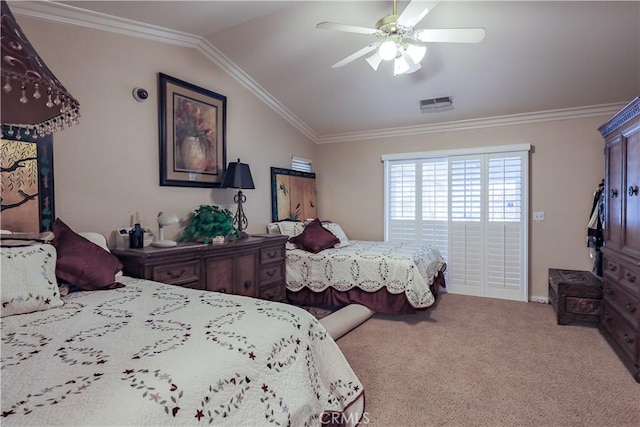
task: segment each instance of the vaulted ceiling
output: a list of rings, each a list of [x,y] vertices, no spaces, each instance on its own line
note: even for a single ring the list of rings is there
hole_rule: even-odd
[[[435,124],[627,102],[640,94],[640,1],[440,1],[416,27],[421,28],[483,27],[487,31],[484,40],[477,44],[430,43],[420,71],[395,77],[390,63],[384,63],[375,72],[362,57],[343,67],[334,69],[330,66],[377,39],[372,36],[316,29],[316,23],[329,21],[374,28],[378,19],[392,12],[393,1],[68,1],[55,3],[162,27],[160,28],[202,37],[244,72],[268,96],[276,100],[297,121],[304,124],[317,139],[427,126]],[[419,108],[420,99],[452,96],[454,109],[447,111],[424,113]],[[398,2],[398,11],[402,11],[408,2]]]

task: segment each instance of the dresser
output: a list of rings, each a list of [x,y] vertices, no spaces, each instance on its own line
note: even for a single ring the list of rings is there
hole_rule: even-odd
[[[640,98],[636,98],[598,129],[605,140],[605,188],[606,200],[603,255],[603,302],[599,329],[638,382],[640,382],[640,208]]]
[[[121,260],[126,275],[190,288],[228,293],[277,301],[284,301],[286,297],[285,280],[285,244],[288,236],[278,235],[258,235],[237,241],[219,244],[180,243],[176,246],[165,248],[151,246],[140,249],[118,249],[111,251]]]

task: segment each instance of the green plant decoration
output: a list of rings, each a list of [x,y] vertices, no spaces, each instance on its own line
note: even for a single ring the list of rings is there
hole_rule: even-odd
[[[224,236],[226,240],[236,240],[239,231],[233,226],[233,214],[227,209],[223,209],[218,206],[210,205],[200,205],[195,211],[190,213],[188,219],[188,223],[184,231],[181,241],[193,240],[207,244],[215,237]]]

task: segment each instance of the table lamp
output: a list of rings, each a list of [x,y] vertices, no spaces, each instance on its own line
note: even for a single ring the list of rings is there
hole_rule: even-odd
[[[164,226],[175,224],[179,222],[179,218],[175,214],[163,212],[159,212],[157,219],[159,227],[159,232],[158,239],[152,242],[152,245],[158,247],[169,247],[174,246],[178,243],[172,240],[164,240]]]
[[[243,230],[247,229],[248,221],[246,216],[244,213],[242,205],[246,200],[246,196],[243,194],[242,189],[255,189],[254,184],[250,170],[249,165],[245,163],[241,163],[239,157],[237,162],[230,162],[222,180],[221,188],[237,188],[238,192],[234,197],[234,201],[238,206],[234,219],[240,238],[249,237]]]

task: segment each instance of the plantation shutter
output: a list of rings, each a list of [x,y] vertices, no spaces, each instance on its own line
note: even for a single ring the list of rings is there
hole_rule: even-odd
[[[483,295],[483,275],[484,271],[483,250],[484,239],[481,208],[482,204],[482,161],[478,156],[470,157],[463,157],[458,156],[450,158],[450,192],[451,196],[449,254],[449,271],[448,278],[450,291],[470,295]]]
[[[528,296],[527,236],[528,224],[527,206],[528,190],[528,145],[502,147],[488,147],[486,153],[479,149],[467,154],[459,151],[448,153],[418,153],[411,155],[388,155],[385,159],[385,241],[418,241],[432,244],[440,250],[448,265],[447,288],[448,292],[526,301]]]
[[[418,218],[416,209],[417,187],[417,161],[400,161],[388,165],[387,179],[388,185],[388,197],[386,218],[388,218],[385,236],[385,241],[413,241],[416,239]]]
[[[525,158],[523,154],[516,155],[488,155],[487,169],[488,173],[487,182],[488,216],[486,225],[487,235],[486,241],[487,269],[487,295],[491,297],[513,299],[508,297],[512,294],[518,295],[525,279],[523,276],[526,264],[523,245],[525,241],[523,221],[525,216],[523,209],[523,180]]]

